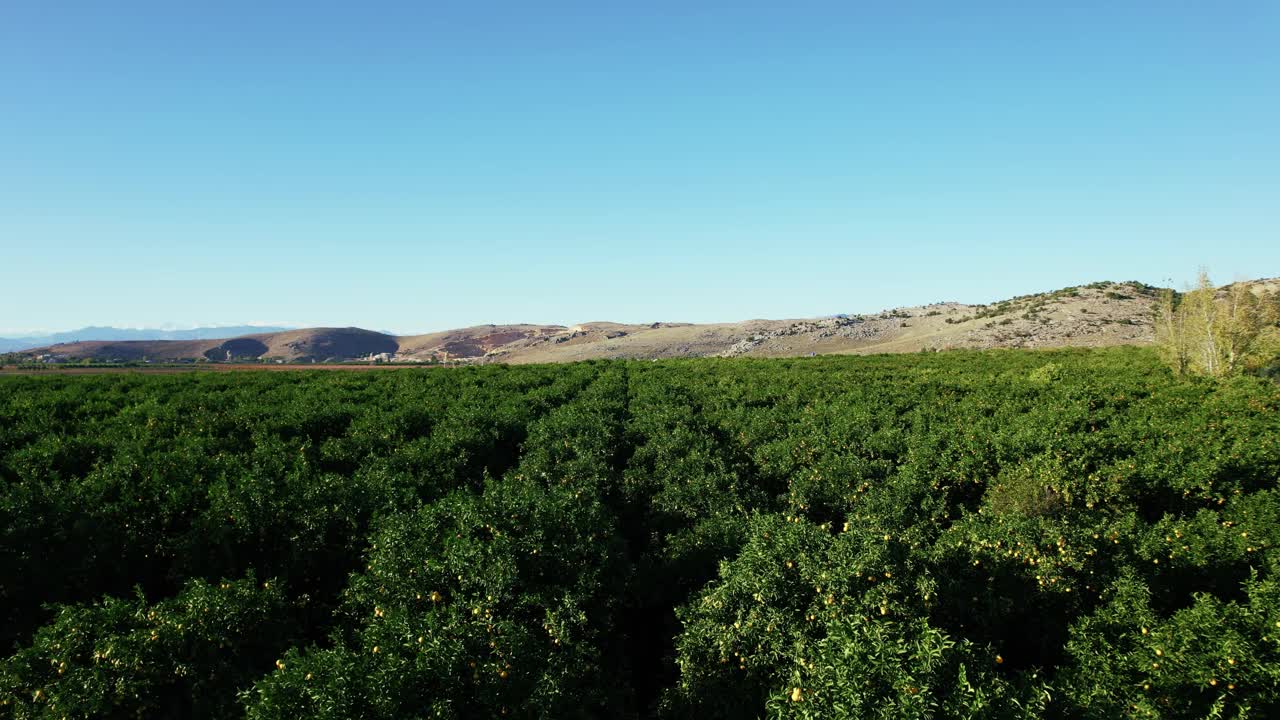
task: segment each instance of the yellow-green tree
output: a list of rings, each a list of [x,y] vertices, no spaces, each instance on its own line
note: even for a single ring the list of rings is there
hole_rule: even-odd
[[[1247,286],[1242,283],[1234,283],[1227,291],[1222,303],[1219,345],[1225,372],[1232,373],[1242,368],[1245,361],[1252,353],[1263,328],[1262,305],[1257,295]]]
[[[1179,376],[1187,374],[1191,367],[1190,348],[1186,326],[1186,313],[1178,293],[1171,289],[1161,291],[1156,307],[1155,328],[1157,342],[1165,361],[1171,365]]]
[[[1254,359],[1251,363],[1265,368],[1270,365],[1272,375],[1280,376],[1280,290],[1273,289],[1260,295],[1258,312],[1261,329],[1254,346]]]
[[[1218,341],[1221,333],[1219,304],[1216,297],[1216,289],[1206,271],[1202,269],[1198,274],[1196,288],[1185,294],[1182,305],[1186,313],[1186,326],[1191,352],[1192,365],[1200,372],[1211,376],[1222,374],[1223,365]]]
[[[1260,297],[1262,322],[1264,329],[1273,329],[1280,328],[1280,290],[1271,289]]]
[[[1193,372],[1213,376],[1232,374],[1243,369],[1255,354],[1264,331],[1280,319],[1280,302],[1274,294],[1260,298],[1247,283],[1236,283],[1224,289],[1216,288],[1203,268],[1198,275],[1195,288],[1179,295],[1170,290],[1163,291],[1156,307],[1156,340],[1167,362],[1181,375]]]

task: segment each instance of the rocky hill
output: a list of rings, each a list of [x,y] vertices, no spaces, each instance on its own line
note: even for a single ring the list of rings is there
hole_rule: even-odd
[[[607,357],[757,356],[762,357],[802,356],[812,354],[902,352],[964,348],[1095,346],[1150,342],[1153,338],[1151,311],[1158,290],[1138,283],[1097,283],[1092,285],[1021,297],[989,305],[971,305],[952,302],[891,309],[868,315],[839,315],[822,318],[787,320],[761,320],[724,324],[643,326],[620,336],[575,345],[545,340],[528,340],[503,349],[507,362],[552,362]]]
[[[787,320],[760,320],[715,324],[666,323],[634,324],[591,322],[574,325],[486,325],[413,336],[397,336],[356,328],[316,328],[252,334],[230,339],[165,341],[104,341],[55,344],[21,353],[23,359],[60,362],[90,359],[97,361],[199,362],[258,361],[296,363],[358,361],[406,363],[567,362],[600,358],[773,357],[842,353],[907,352],[961,348],[1036,348],[1150,343],[1153,339],[1152,310],[1159,289],[1136,282],[1101,282],[982,305],[949,302],[885,310],[874,314]],[[1276,280],[1261,280],[1248,283],[1258,291],[1280,287]]]

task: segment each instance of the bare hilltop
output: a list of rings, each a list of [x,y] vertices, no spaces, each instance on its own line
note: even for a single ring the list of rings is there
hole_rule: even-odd
[[[420,335],[398,336],[357,328],[312,328],[251,334],[229,339],[121,341],[103,340],[55,344],[18,353],[19,359],[57,363],[90,360],[104,362],[258,362],[307,363],[364,361],[394,363],[517,363],[568,362],[603,358],[764,357],[911,352],[956,349],[1081,347],[1152,343],[1154,338],[1152,312],[1159,289],[1139,282],[1099,282],[985,304],[951,302],[887,309],[874,314],[708,324],[657,322],[646,324],[587,322],[574,325],[484,325]],[[1273,279],[1247,282],[1257,291],[1280,289],[1280,281]]]

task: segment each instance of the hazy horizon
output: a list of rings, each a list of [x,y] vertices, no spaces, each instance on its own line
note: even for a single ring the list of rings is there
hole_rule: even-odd
[[[599,321],[632,324],[646,324],[654,322],[695,322],[679,318],[645,318],[630,320],[618,320],[614,318],[594,317],[567,321],[534,322],[518,319],[482,322],[456,326],[402,329],[384,327],[373,323],[349,325],[338,325],[333,323],[243,322],[196,324],[169,323],[155,326],[116,324],[84,324],[63,328],[27,330],[8,330],[0,327],[0,338],[17,340],[63,334],[94,328],[109,328],[115,330],[174,332],[246,327],[283,330],[323,327],[354,327],[402,336],[420,335],[465,327],[484,325],[514,325],[519,324],[572,326],[576,324]],[[844,314],[869,314],[901,307],[911,307],[950,302],[974,305],[988,304],[1008,299],[1014,295],[1003,295],[980,300],[950,298],[908,303],[900,305],[838,310],[795,317],[800,318],[813,318]],[[696,321],[700,323],[732,323],[759,319],[782,320],[794,318],[775,315],[771,316],[744,317]],[[1101,281],[1126,282],[1131,281],[1146,282],[1135,278],[1107,278]],[[1223,283],[1232,281],[1266,279],[1266,276],[1249,277],[1239,276]],[[1192,288],[1191,280],[1173,284],[1180,289]],[[1032,291],[1032,294],[1062,289],[1055,287]],[[1159,282],[1146,284],[1164,287],[1168,284]]]

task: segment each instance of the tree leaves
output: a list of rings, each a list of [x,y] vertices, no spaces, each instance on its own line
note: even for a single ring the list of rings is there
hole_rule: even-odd
[[[0,664],[0,704],[19,717],[251,716],[256,718],[543,717],[965,717],[1268,716],[1277,710],[1280,537],[1280,391],[1248,375],[1212,382],[1174,378],[1149,349],[941,353],[892,357],[587,363],[574,365],[403,370],[392,373],[301,373],[0,377],[0,632],[13,653]]]

